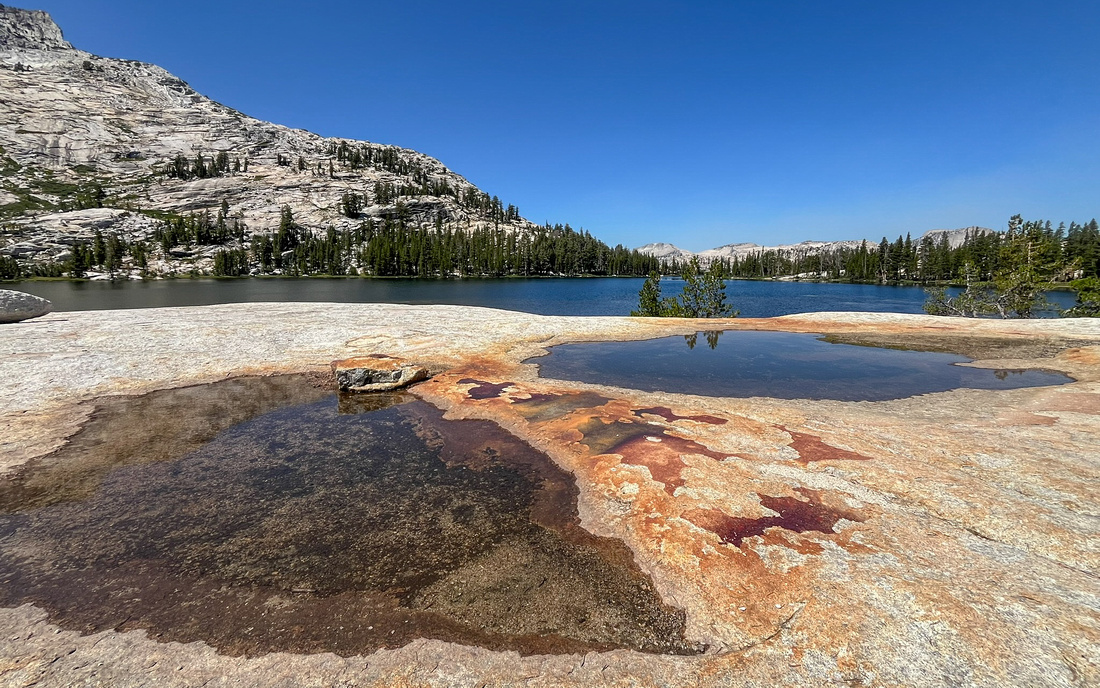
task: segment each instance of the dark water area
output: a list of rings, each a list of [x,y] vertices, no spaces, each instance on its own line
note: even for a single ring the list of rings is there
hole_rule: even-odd
[[[637,295],[644,280],[628,278],[480,279],[448,280],[329,278],[252,278],[227,280],[205,279],[111,282],[20,282],[13,287],[51,300],[56,311],[119,309],[208,305],[228,303],[284,302],[386,303],[425,305],[443,304],[487,307],[546,315],[626,315],[637,306]]]
[[[13,607],[29,602],[47,611],[53,623],[82,632],[143,629],[159,641],[205,641],[226,655],[257,655],[274,651],[364,654],[425,637],[529,654],[579,652],[625,648],[654,653],[692,654],[704,649],[684,640],[684,612],[665,606],[623,542],[594,536],[579,526],[574,479],[542,454],[489,421],[445,421],[440,410],[404,392],[339,398],[296,377],[240,380],[109,401],[67,447],[28,466],[0,487],[0,606]],[[269,399],[258,405],[247,401],[258,394]]]
[[[789,399],[825,399],[847,401],[881,401],[960,388],[1001,389],[1063,384],[1073,381],[1062,373],[1034,370],[991,370],[957,365],[972,360],[961,355],[838,344],[823,341],[818,335],[751,331],[715,331],[643,341],[569,344],[552,347],[548,355],[527,361],[538,364],[540,377],[602,384],[642,390],[743,398],[756,396]]]
[[[294,278],[253,278],[224,280],[211,279],[107,282],[29,281],[14,283],[12,287],[51,300],[56,311],[119,309],[259,302],[308,302],[442,304],[481,306],[546,315],[623,316],[638,306],[638,294],[644,280],[630,278],[463,279],[457,280]],[[728,301],[746,317],[766,317],[816,311],[857,311],[919,313],[927,295],[920,287],[796,282],[731,281],[727,283]],[[1064,307],[1072,306],[1075,297],[1069,292],[1052,292],[1048,297]],[[681,280],[664,279],[662,285],[665,296],[677,295],[682,287]]]

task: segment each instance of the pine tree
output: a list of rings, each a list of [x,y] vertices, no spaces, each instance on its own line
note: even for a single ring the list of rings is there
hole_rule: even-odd
[[[638,309],[631,312],[630,316],[647,317],[659,317],[663,315],[661,299],[660,275],[655,271],[650,273],[639,293],[639,304]]]
[[[1070,286],[1074,288],[1077,293],[1076,303],[1073,307],[1060,313],[1065,317],[1100,317],[1100,278],[1094,277],[1087,278],[1073,281]]]
[[[701,271],[698,258],[693,257],[686,267],[682,275],[685,283],[680,299],[680,307],[678,315],[682,317],[709,318],[735,317],[739,314],[726,303],[725,284],[720,263],[712,261],[706,271]]]
[[[682,276],[685,283],[679,298],[667,297],[662,299],[660,295],[660,275],[656,272],[651,272],[639,294],[639,308],[631,312],[632,316],[711,318],[736,317],[740,313],[732,309],[726,302],[724,274],[724,265],[718,261],[713,261],[705,271],[701,270],[697,257],[684,266]]]

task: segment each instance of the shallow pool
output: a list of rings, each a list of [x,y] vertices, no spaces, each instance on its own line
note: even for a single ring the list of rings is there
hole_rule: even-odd
[[[90,424],[59,452],[33,462],[0,488],[0,606],[13,607],[29,602],[47,611],[53,623],[82,632],[143,629],[161,641],[203,641],[230,655],[253,655],[276,651],[363,654],[425,637],[527,653],[557,653],[628,648],[645,652],[687,654],[703,650],[684,639],[684,612],[664,605],[622,541],[594,536],[579,526],[576,485],[548,457],[488,421],[444,421],[441,410],[404,392],[339,398],[296,378],[238,380],[103,402]]]
[[[963,366],[972,360],[960,355],[830,343],[813,334],[753,331],[716,331],[642,341],[565,344],[553,347],[547,356],[528,360],[539,365],[540,377],[602,384],[642,390],[744,398],[757,396],[790,399],[826,399],[848,401],[881,401],[960,388],[999,389],[1065,384],[1073,380],[1064,374],[1038,370],[993,370]]]

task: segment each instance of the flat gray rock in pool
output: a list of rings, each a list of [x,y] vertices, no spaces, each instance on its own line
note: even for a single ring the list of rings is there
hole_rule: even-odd
[[[41,316],[52,311],[52,303],[45,299],[27,293],[11,290],[0,289],[0,323],[13,323]]]

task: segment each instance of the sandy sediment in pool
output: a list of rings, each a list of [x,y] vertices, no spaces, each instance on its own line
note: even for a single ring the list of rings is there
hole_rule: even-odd
[[[0,470],[9,479],[20,466],[61,446],[94,410],[94,398],[204,383],[239,375],[327,371],[331,360],[380,353],[427,365],[437,376],[412,391],[453,417],[492,420],[547,454],[576,480],[581,524],[594,535],[622,539],[665,602],[686,612],[686,637],[709,648],[699,657],[662,656],[632,651],[526,656],[428,639],[365,656],[273,654],[248,658],[224,656],[202,643],[160,643],[141,630],[83,635],[52,625],[46,612],[32,605],[0,610],[0,676],[6,684],[66,685],[94,680],[111,685],[188,685],[223,677],[256,685],[504,685],[525,682],[535,685],[1085,685],[1100,682],[1100,521],[1100,321],[979,321],[892,314],[830,313],[757,320],[705,321],[540,316],[468,307],[329,304],[247,304],[190,308],[60,313],[0,329]],[[538,379],[536,365],[520,363],[557,343],[648,338],[706,330],[739,328],[822,333],[841,341],[960,352],[989,367],[1055,369],[1075,378],[1074,384],[1003,391],[957,390],[884,402],[735,399],[639,391]]]

